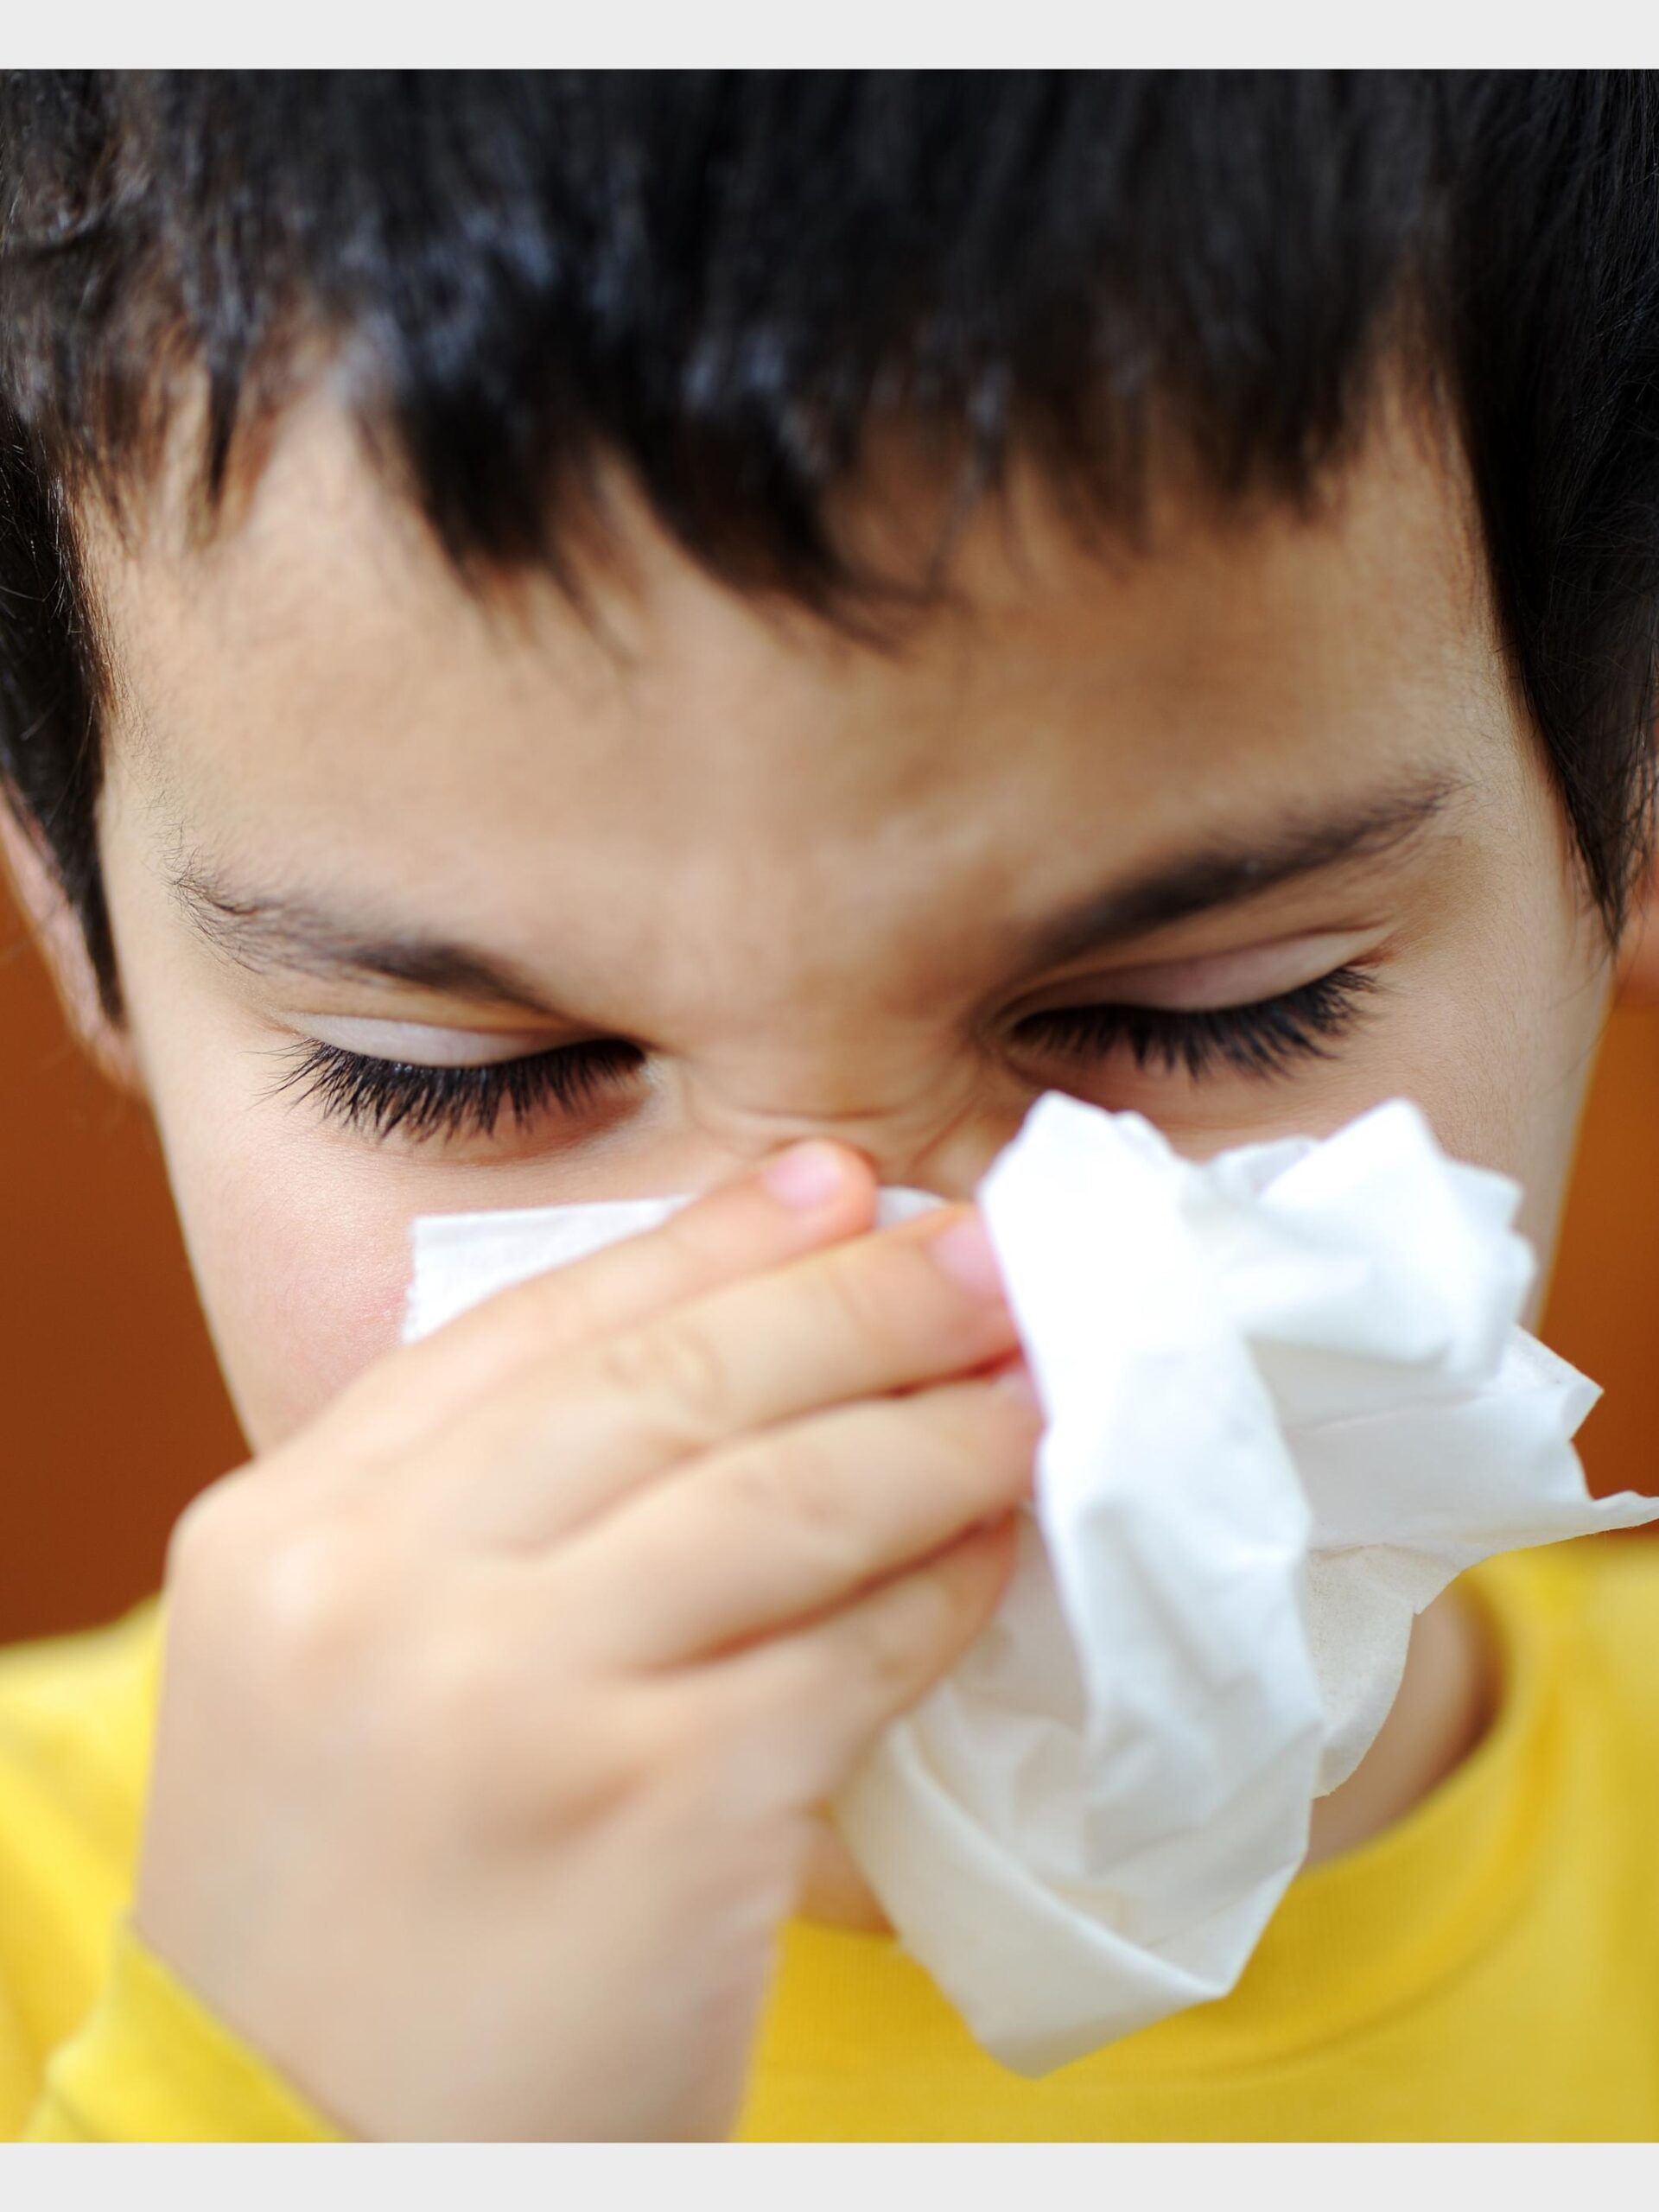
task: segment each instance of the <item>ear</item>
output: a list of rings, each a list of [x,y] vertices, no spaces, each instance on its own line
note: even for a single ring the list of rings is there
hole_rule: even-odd
[[[106,1078],[123,1090],[142,1098],[145,1089],[130,1037],[125,1027],[111,1020],[101,1003],[94,969],[78,922],[39,833],[23,822],[0,795],[0,849],[18,906],[47,969],[72,1033]]]

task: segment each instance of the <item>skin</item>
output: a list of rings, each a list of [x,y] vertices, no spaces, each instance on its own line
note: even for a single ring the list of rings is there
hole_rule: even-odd
[[[368,2079],[353,2050],[383,2033],[403,1997],[388,1964],[379,2013],[334,2035],[248,1928],[270,1916],[255,1830],[231,1800],[283,1809],[327,1795],[290,1758],[341,1678],[313,1653],[316,1574],[302,1563],[272,1597],[271,1550],[311,1560],[303,1530],[385,1520],[374,1542],[321,1569],[324,1648],[399,1656],[396,1680],[436,1631],[412,1602],[392,1626],[374,1595],[422,1486],[449,1500],[489,1493],[491,1392],[546,1327],[563,1345],[529,1427],[567,1440],[536,1471],[543,1508],[586,1493],[571,1440],[605,1332],[551,1298],[467,1318],[463,1371],[434,1344],[391,1358],[415,1214],[677,1191],[753,1190],[745,1176],[784,1143],[831,1139],[850,1182],[810,1231],[772,1224],[682,1262],[670,1293],[631,1273],[652,1262],[601,1254],[625,1334],[678,1299],[728,1360],[741,1340],[757,1376],[723,1402],[697,1465],[717,1471],[780,1391],[802,1424],[863,1393],[914,1428],[915,1469],[900,1427],[887,1469],[907,1533],[874,1533],[880,1512],[853,1479],[828,1516],[861,1530],[830,1602],[839,1619],[888,1593],[935,1590],[934,1605],[791,1802],[790,1840],[732,1896],[764,1897],[764,1929],[790,1910],[880,1926],[879,1910],[812,1808],[867,1738],[951,1662],[997,1598],[1005,1535],[954,1539],[1006,1509],[1027,1478],[1032,1433],[963,1401],[1014,1346],[999,1304],[935,1318],[925,1345],[909,1344],[913,1397],[886,1398],[878,1344],[829,1376],[810,1373],[790,1320],[838,1254],[890,1287],[905,1233],[865,1238],[874,1184],[905,1182],[963,1201],[1036,1095],[1059,1089],[1135,1110],[1192,1156],[1288,1133],[1331,1131],[1401,1092],[1453,1151],[1522,1184],[1522,1226],[1547,1258],[1610,983],[1558,800],[1505,673],[1461,473],[1402,406],[1387,410],[1314,519],[1273,510],[1223,524],[1172,488],[1158,498],[1147,548],[1096,558],[1065,536],[1039,484],[1017,474],[1005,515],[981,514],[956,557],[957,601],[886,658],[727,594],[670,547],[619,480],[613,483],[622,566],[597,576],[609,652],[552,593],[531,583],[516,625],[475,607],[381,487],[324,393],[289,418],[245,516],[206,548],[190,545],[164,493],[127,541],[89,524],[89,555],[119,685],[100,836],[128,1016],[118,1032],[97,1016],[78,942],[15,832],[11,855],[77,1027],[115,1077],[148,1098],[232,1396],[255,1453],[169,1567],[173,1628],[139,1923],[162,1953],[359,2133],[421,2133],[419,2054]],[[319,1037],[361,1052],[472,1063],[617,1036],[645,1048],[644,1062],[568,1117],[551,1103],[488,1136],[376,1141],[280,1079]],[[1141,1064],[1122,1039],[1090,1059],[1059,1050],[1031,1018],[1060,1006],[1230,1007],[1302,985],[1345,963],[1375,979],[1324,1055],[1270,1075]],[[1424,1616],[1398,1706],[1357,1775],[1316,1810],[1313,1856],[1364,1841],[1419,1801],[1478,1738],[1490,1695],[1477,1632],[1454,1594]],[[1224,852],[1247,865],[1290,834],[1366,816],[1392,823],[1360,850],[1062,960],[1040,960],[1020,939],[1078,901]],[[719,1996],[650,1960],[719,2056],[611,2120],[614,2133],[719,2132],[729,2120],[760,1980]],[[519,995],[488,1000],[300,951],[296,933],[326,912],[341,944],[442,938],[511,967]],[[918,553],[933,491],[896,446],[846,526],[901,568]],[[572,2132],[534,2082],[441,2109],[449,2133]],[[435,1914],[413,1874],[401,1891],[386,1873],[395,1838],[315,1910],[351,1914],[378,1885],[404,1906],[386,1961]],[[361,1467],[397,1458],[391,1406],[442,1405],[442,1465],[362,1486]],[[682,1528],[671,1555],[692,1586],[730,1567],[718,1516]],[[816,1267],[770,1276],[771,1302],[711,1303],[713,1287],[813,1245]],[[633,1899],[658,1884],[684,1835],[639,1847]],[[950,1492],[919,1427],[957,1407]],[[319,1812],[316,1864],[340,1861],[344,1815]],[[674,1356],[631,1367],[643,1411]],[[619,2024],[637,2082],[640,2024]]]
[[[1630,1005],[1651,1008],[1659,1006],[1659,867],[1649,872],[1645,898],[1632,920],[1626,942],[1620,949],[1620,996]]]

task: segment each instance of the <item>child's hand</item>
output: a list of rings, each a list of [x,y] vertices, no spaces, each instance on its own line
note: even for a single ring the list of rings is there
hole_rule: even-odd
[[[1018,1348],[993,1275],[976,1291],[931,1255],[973,1213],[955,1206],[873,1236],[874,1181],[855,1154],[811,1147],[840,1165],[840,1185],[817,1204],[791,1207],[753,1173],[702,1198],[655,1230],[518,1287],[372,1368],[301,1436],[206,1492],[182,1517],[170,1554],[162,1713],[134,1924],[182,1980],[350,2133],[382,2139],[669,2139],[724,2135],[736,2111],[778,1927],[794,1906],[819,1808],[883,1727],[945,1673],[990,1616],[1005,1586],[1039,1422],[1029,1402],[977,1373]]]

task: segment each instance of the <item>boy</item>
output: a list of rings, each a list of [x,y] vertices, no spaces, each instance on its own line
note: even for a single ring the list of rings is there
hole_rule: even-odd
[[[948,1669],[996,1607],[1039,1425],[969,1193],[1044,1088],[1143,1112],[1194,1156],[1415,1096],[1449,1150],[1517,1176],[1546,1253],[1648,819],[1659,543],[1659,91],[1644,77],[1474,79],[12,79],[4,88],[4,766],[9,860],[79,1034],[154,1109],[210,1325],[255,1457],[186,1513],[155,1605],[97,1636],[14,1654],[0,1673],[0,2094],[11,2130],[38,2136],[1646,2137],[1659,2128],[1659,1897],[1643,1844],[1659,1815],[1659,1570],[1640,1546],[1585,1546],[1494,1562],[1423,1616],[1398,1704],[1360,1770],[1317,1809],[1309,1860],[1234,1995],[1032,2082],[995,2067],[895,1944],[821,1809],[881,1728]],[[411,1350],[395,1350],[413,1215],[687,1190],[705,1194],[664,1229],[512,1291]],[[904,1182],[957,1203],[876,1236],[874,1188]]]

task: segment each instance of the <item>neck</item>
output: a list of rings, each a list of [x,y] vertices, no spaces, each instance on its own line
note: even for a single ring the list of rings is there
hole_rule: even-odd
[[[1426,1610],[1414,1624],[1402,1687],[1382,1728],[1351,1777],[1313,1807],[1306,1865],[1311,1865],[1356,1848],[1399,1821],[1465,1760],[1487,1731],[1495,1698],[1489,1657],[1480,1626],[1467,1602],[1454,1587]]]
[[[1387,1720],[1354,1774],[1313,1808],[1307,1866],[1357,1847],[1399,1821],[1462,1763],[1484,1735],[1491,1717],[1494,1694],[1484,1638],[1472,1611],[1454,1588],[1427,1609],[1414,1625],[1402,1687]],[[871,1933],[891,1933],[891,1926],[841,1839],[827,1820],[817,1822],[798,1909],[805,1918]]]

